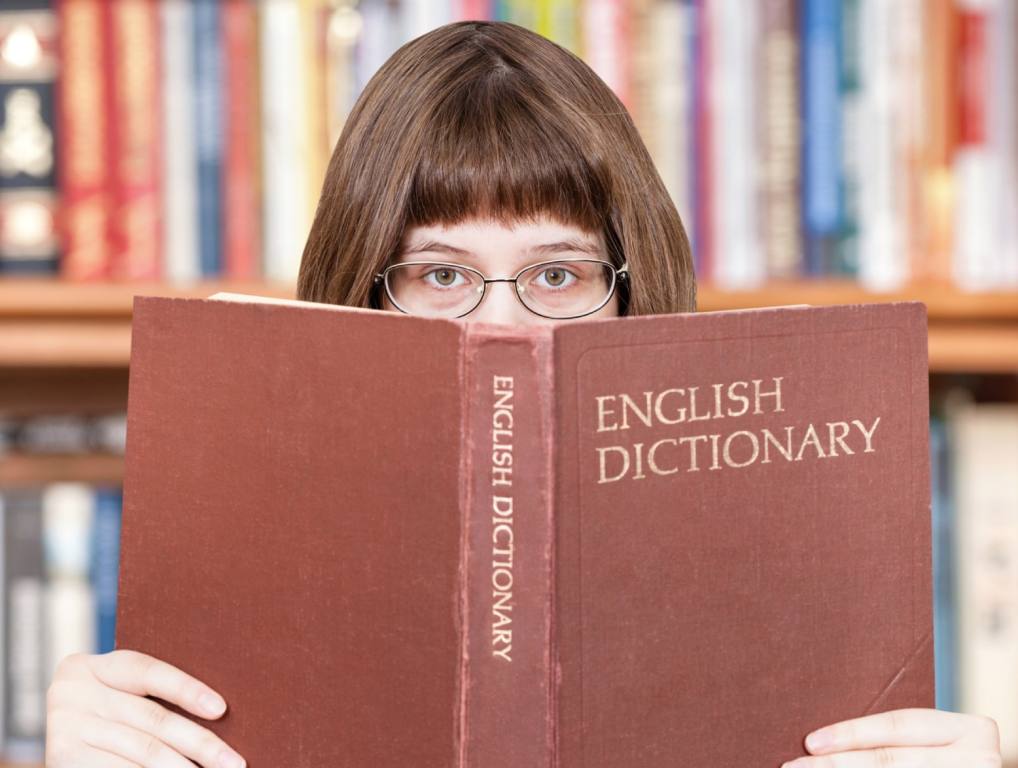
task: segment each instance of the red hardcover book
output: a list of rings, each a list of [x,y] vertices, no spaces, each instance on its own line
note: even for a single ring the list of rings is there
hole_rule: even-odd
[[[209,725],[256,767],[267,766],[558,768],[770,767],[803,754],[802,738],[813,728],[873,712],[933,704],[926,308],[919,302],[768,309],[570,321],[556,326],[497,326],[292,301],[249,302],[220,299],[135,298],[116,644],[175,663],[225,695],[229,712]]]
[[[162,277],[162,269],[161,108],[160,40],[158,6],[154,0],[119,0],[104,4],[106,19],[107,71],[109,122],[109,149],[111,156],[113,214],[109,221],[112,252],[109,275],[111,279],[156,281]]]
[[[59,148],[57,155],[61,199],[58,221],[62,241],[61,276],[74,281],[94,281],[107,279],[110,261],[109,222],[111,211],[110,186],[110,157],[107,136],[110,121],[106,98],[106,46],[101,42],[104,38],[104,3],[99,0],[60,0],[56,5],[58,17],[60,70],[57,81],[57,117]]]
[[[226,74],[226,124],[224,198],[224,270],[226,278],[249,281],[260,276],[260,199],[257,178],[257,162],[260,149],[257,92],[258,85],[254,63],[257,59],[257,8],[248,0],[225,0],[222,12]]]

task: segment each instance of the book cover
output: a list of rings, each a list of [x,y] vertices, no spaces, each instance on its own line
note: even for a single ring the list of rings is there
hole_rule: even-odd
[[[802,738],[813,728],[867,713],[934,703],[926,310],[921,302],[766,309],[572,321],[554,326],[497,326],[287,300],[252,300],[221,293],[216,300],[136,296],[134,305],[116,645],[152,654],[188,671],[226,696],[229,712],[209,726],[256,766],[582,766],[775,765],[803,754]]]

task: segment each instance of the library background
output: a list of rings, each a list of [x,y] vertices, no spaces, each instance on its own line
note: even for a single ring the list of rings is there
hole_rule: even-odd
[[[46,692],[56,660],[73,651],[106,652],[113,646],[132,299],[135,294],[203,297],[221,289],[290,297],[328,157],[354,100],[376,68],[402,43],[448,21],[471,18],[507,20],[531,28],[583,57],[615,91],[633,116],[692,238],[702,311],[796,303],[833,304],[911,299],[925,301],[929,314],[937,707],[992,715],[1000,724],[1005,761],[1018,767],[1018,41],[1017,0],[369,0],[66,0],[55,2],[4,0],[0,8],[0,570],[3,582],[0,762],[41,765]]]

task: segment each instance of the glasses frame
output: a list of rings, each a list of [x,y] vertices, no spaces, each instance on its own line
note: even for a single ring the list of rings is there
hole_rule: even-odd
[[[390,265],[374,276],[374,286],[382,285],[389,300],[398,311],[414,316],[422,316],[404,309],[393,296],[388,277],[391,271],[405,265],[423,265],[444,266],[471,272],[477,275],[482,282],[480,293],[476,303],[467,311],[455,316],[436,315],[426,317],[444,317],[448,319],[461,318],[476,310],[484,300],[489,283],[506,282],[513,283],[515,296],[522,306],[533,314],[549,319],[562,320],[584,317],[598,311],[606,305],[614,295],[620,281],[627,281],[629,276],[626,261],[619,267],[606,260],[590,258],[567,258],[547,260],[528,265],[519,270],[513,277],[489,278],[476,268],[451,262],[433,261],[408,261]],[[605,298],[599,305],[588,311],[577,315],[561,316],[545,315],[527,305],[520,294],[518,280],[522,274],[537,267],[570,262],[593,262],[603,264],[611,269],[612,281]]]

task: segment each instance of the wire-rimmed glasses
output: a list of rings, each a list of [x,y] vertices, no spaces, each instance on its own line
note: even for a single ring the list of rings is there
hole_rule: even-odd
[[[573,319],[594,313],[607,304],[615,291],[618,281],[627,279],[627,264],[617,267],[607,261],[587,258],[570,258],[545,261],[526,266],[510,278],[489,278],[476,268],[448,262],[415,261],[392,264],[375,276],[375,286],[382,284],[391,303],[401,312],[418,316],[454,318],[462,317],[474,310],[482,302],[488,283],[509,282],[514,284],[516,296],[526,309],[542,317],[554,319]]]

